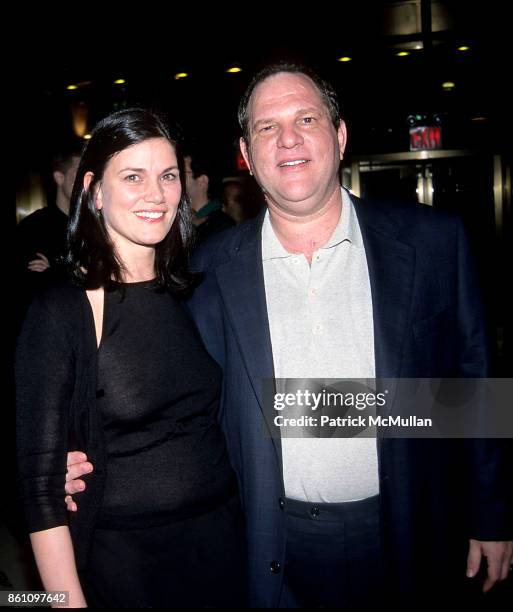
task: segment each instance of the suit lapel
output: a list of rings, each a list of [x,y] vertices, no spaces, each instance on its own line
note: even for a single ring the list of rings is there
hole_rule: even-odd
[[[369,273],[373,308],[375,360],[375,375],[377,379],[400,377],[404,339],[410,318],[415,262],[415,253],[414,248],[397,239],[398,227],[382,209],[369,202],[363,202],[352,196],[359,222],[365,249]],[[386,470],[386,447],[381,436],[377,440],[379,472],[382,479]],[[397,389],[393,381],[385,381],[390,393],[385,409],[381,414],[385,417],[393,411]]]
[[[243,361],[251,382],[252,387],[270,431],[277,431],[271,424],[275,415],[271,403],[264,400],[264,380],[272,381],[270,390],[274,389],[274,369],[265,291],[261,250],[261,235],[262,217],[251,224],[241,236],[240,244],[236,246],[226,262],[217,267],[216,273],[222,299],[240,349]],[[280,440],[273,439],[281,463]]]
[[[364,243],[369,273],[373,306],[375,359],[376,378],[392,378],[400,376],[404,339],[410,317],[415,261],[415,251],[411,246],[397,239],[398,227],[382,209],[369,202],[361,202],[356,198],[352,198],[358,218]]]

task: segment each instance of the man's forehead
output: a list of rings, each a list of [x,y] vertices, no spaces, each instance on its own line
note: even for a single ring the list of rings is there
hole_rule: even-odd
[[[271,110],[273,106],[285,103],[289,100],[304,98],[309,104],[324,106],[322,95],[313,81],[306,75],[298,73],[281,72],[270,76],[256,86],[250,100],[249,110],[251,115],[257,112]]]

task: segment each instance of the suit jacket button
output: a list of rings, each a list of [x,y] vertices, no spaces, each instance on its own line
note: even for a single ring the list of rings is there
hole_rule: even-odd
[[[320,511],[319,507],[315,506],[314,505],[311,509],[310,513],[313,518],[315,518],[319,516]]]
[[[279,500],[279,506],[282,511],[285,507],[285,503],[284,499],[280,497]]]
[[[281,569],[281,564],[277,561],[275,560],[270,563],[270,567],[271,573],[276,574],[280,573]]]

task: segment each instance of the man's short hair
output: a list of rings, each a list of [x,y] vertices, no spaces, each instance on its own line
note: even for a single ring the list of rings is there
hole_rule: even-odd
[[[335,129],[338,129],[340,122],[340,116],[338,99],[335,90],[331,84],[325,80],[314,70],[308,66],[301,64],[289,62],[277,62],[269,65],[262,69],[253,77],[241,99],[238,110],[238,116],[239,124],[242,130],[243,138],[246,142],[249,142],[249,106],[252,94],[257,86],[266,79],[276,74],[285,73],[299,74],[308,77],[314,84],[318,90],[327,109]]]
[[[190,167],[194,178],[204,175],[208,177],[209,181],[208,186],[208,198],[212,199],[220,197],[222,188],[221,179],[222,174],[217,161],[215,152],[212,148],[208,149],[205,144],[196,141],[192,141],[185,145],[184,157],[190,157]]]
[[[52,172],[56,172],[67,173],[73,162],[73,158],[81,158],[81,145],[77,143],[73,143],[61,149],[53,155],[51,165]]]

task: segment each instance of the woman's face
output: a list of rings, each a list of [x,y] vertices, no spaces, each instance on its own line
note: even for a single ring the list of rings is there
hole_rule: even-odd
[[[116,251],[123,261],[128,261],[141,250],[154,247],[164,239],[170,230],[176,215],[182,192],[176,154],[172,145],[164,138],[152,138],[129,147],[113,156],[107,164],[96,194],[96,207],[102,211],[105,224]]]

